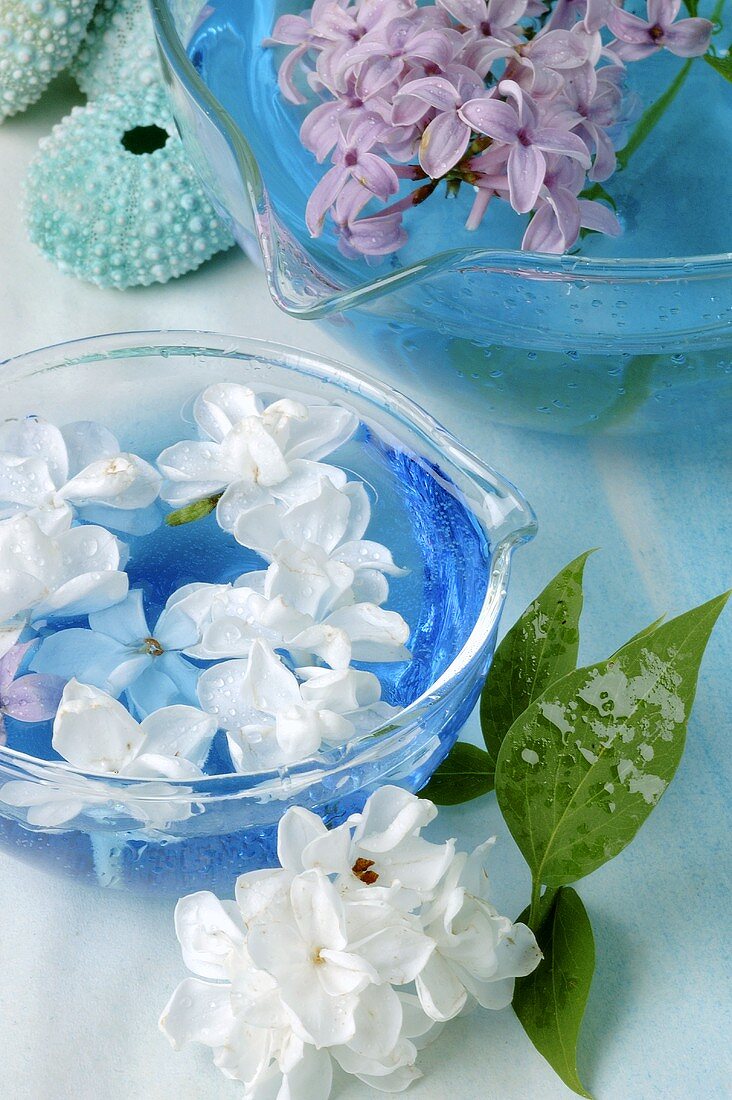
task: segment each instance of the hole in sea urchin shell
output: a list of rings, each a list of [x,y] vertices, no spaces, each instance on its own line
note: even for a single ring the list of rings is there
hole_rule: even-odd
[[[135,155],[150,154],[164,147],[170,136],[166,130],[159,126],[154,125],[136,126],[122,134],[121,143],[126,150]]]

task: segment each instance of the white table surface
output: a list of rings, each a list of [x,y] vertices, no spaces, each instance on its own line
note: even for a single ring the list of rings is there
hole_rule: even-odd
[[[728,613],[708,648],[686,752],[677,779],[631,847],[580,885],[598,940],[598,963],[586,1021],[580,1069],[600,1100],[692,1100],[732,1096],[729,966],[729,663],[732,650],[732,614]],[[155,1028],[158,1014],[184,971],[171,925],[172,905],[57,881],[0,853],[0,1100],[206,1100],[238,1096],[241,1090],[218,1073],[201,1047],[175,1054]],[[443,400],[434,412],[465,441],[518,484],[538,511],[541,529],[536,541],[517,555],[505,622],[510,622],[560,566],[590,545],[603,548],[588,564],[583,658],[599,659],[661,612],[679,613],[730,585],[730,436],[637,440],[575,439],[529,434],[484,423],[479,408]],[[74,103],[73,87],[62,80],[39,105],[0,128],[0,358],[51,343],[119,329],[198,328],[269,339],[344,357],[323,329],[282,316],[271,302],[261,275],[235,250],[167,286],[123,292],[103,291],[62,275],[36,252],[25,236],[19,211],[20,184],[37,141]],[[551,1100],[571,1096],[533,1049],[510,1011],[460,1018],[421,1059],[427,1076],[406,1094],[416,1100]],[[497,810],[493,795],[441,815],[437,834],[455,835],[467,846],[498,833],[494,865],[495,901],[513,915],[527,902],[527,874]],[[334,1095],[343,1100],[365,1100],[378,1094],[353,1080],[339,1079]],[[474,717],[464,735],[477,741],[480,733]],[[429,409],[431,394],[412,392]]]

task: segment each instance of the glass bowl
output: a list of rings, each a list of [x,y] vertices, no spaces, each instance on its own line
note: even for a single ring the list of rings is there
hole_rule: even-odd
[[[520,494],[406,397],[338,364],[269,344],[203,333],[159,332],[102,336],[36,351],[2,363],[4,418],[36,414],[59,424],[85,419],[101,421],[117,434],[123,447],[154,461],[161,445],[189,434],[190,400],[213,381],[240,381],[260,392],[342,404],[358,413],[358,434],[331,458],[367,482],[377,500],[372,520],[385,525],[374,534],[396,538],[389,545],[411,569],[394,609],[407,612],[413,656],[400,677],[385,680],[384,696],[400,708],[382,728],[310,760],[278,771],[219,775],[178,783],[85,775],[63,761],[42,759],[8,745],[0,748],[0,845],[15,856],[108,887],[179,894],[198,887],[227,888],[236,874],[273,863],[278,820],[289,805],[304,805],[336,824],[361,807],[370,792],[387,781],[418,791],[448,752],[475,703],[492,656],[514,548],[534,534],[535,518]],[[24,807],[2,802],[3,785],[20,781],[33,800],[85,801],[76,816],[57,828],[33,826]],[[205,579],[206,532],[183,563],[190,579]]]
[[[723,167],[732,150],[727,84],[701,61],[692,67],[682,94],[629,168],[609,182],[628,228],[612,259],[605,257],[606,239],[593,234],[581,246],[582,255],[552,256],[504,247],[474,247],[475,237],[464,233],[456,204],[436,200],[429,221],[421,220],[409,252],[378,267],[342,259],[325,237],[313,242],[304,227],[304,202],[312,185],[313,159],[298,143],[301,113],[283,102],[274,89],[275,52],[259,47],[279,14],[303,9],[306,0],[262,0],[244,8],[230,0],[150,0],[173,111],[190,158],[241,246],[264,268],[272,297],[282,309],[295,317],[328,321],[337,340],[375,362],[399,385],[417,392],[465,392],[467,400],[480,400],[489,419],[562,432],[635,432],[702,427],[729,418],[732,394],[732,252],[732,205],[718,202],[728,186]],[[647,103],[671,82],[682,63],[668,54],[643,66]],[[671,243],[672,229],[691,225],[703,255],[688,255],[681,228]],[[714,159],[697,143],[713,131],[717,144]],[[652,199],[638,209],[639,194]]]

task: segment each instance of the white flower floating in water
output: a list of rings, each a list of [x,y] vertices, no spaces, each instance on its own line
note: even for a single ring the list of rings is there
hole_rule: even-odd
[[[258,640],[253,643],[248,660],[225,661],[208,669],[200,677],[198,691],[202,709],[215,716],[220,727],[226,730],[232,759],[238,771],[253,772],[301,761],[315,754],[323,743],[334,745],[345,743],[357,735],[375,729],[397,711],[381,701],[381,688],[378,678],[371,673],[349,669],[334,671],[321,668],[299,669],[300,683],[266,643]]]
[[[163,707],[139,724],[118,701],[98,689],[72,680],[66,686],[54,722],[52,747],[66,760],[82,771],[95,776],[179,781],[202,778],[201,769],[216,731],[216,720],[193,707],[181,706]],[[23,781],[11,781],[0,787],[0,801],[9,805],[29,807],[28,822],[35,825],[58,826],[74,818],[85,809],[115,801],[124,802],[124,813],[149,825],[162,827],[170,822],[190,817],[191,805],[181,795],[180,787],[147,783],[139,787],[140,799],[133,798],[136,787],[124,791],[72,774],[68,784],[56,786]],[[161,801],[167,796],[176,795],[175,801]]]
[[[415,1065],[419,1048],[436,1036],[441,1024],[475,1001],[494,1009],[510,1004],[515,978],[530,973],[542,958],[531,930],[500,915],[489,901],[483,861],[491,842],[469,855],[455,852],[453,843],[433,845],[419,835],[422,827],[436,815],[434,805],[392,786],[372,794],[361,814],[329,832],[317,816],[303,809],[289,809],[280,823],[278,845],[281,868],[248,873],[237,879],[234,902],[221,901],[207,891],[180,900],[174,917],[185,964],[197,976],[183,980],[163,1012],[159,1025],[175,1048],[197,1041],[213,1049],[214,1062],[227,1076],[243,1083],[245,1100],[326,1100],[332,1088],[332,1060],[373,1088],[389,1092],[401,1091],[421,1074]]]
[[[124,513],[147,507],[158,497],[161,477],[153,467],[135,454],[123,453],[115,436],[101,425],[90,422],[80,422],[67,425],[60,429],[40,418],[29,417],[21,420],[9,420],[0,424],[0,518],[19,513],[29,514],[48,535],[66,531],[74,515],[97,522],[107,522],[117,530],[128,530]]]
[[[178,506],[223,495],[221,502],[222,510],[227,509],[226,493],[234,494],[247,487],[257,486],[267,490],[278,486],[287,497],[287,482],[297,497],[301,494],[301,484],[322,475],[318,461],[346,441],[355,431],[358,421],[351,411],[329,404],[308,406],[288,399],[278,400],[265,407],[260,398],[248,387],[234,383],[218,383],[207,388],[195,402],[194,416],[203,440],[182,441],[163,451],[157,460],[165,479],[161,494],[163,499]]]
[[[196,682],[201,671],[183,658],[183,654],[201,640],[201,621],[208,615],[210,599],[203,586],[194,586],[193,590],[180,589],[171,596],[153,628],[149,628],[144,610],[142,590],[132,590],[124,601],[88,616],[89,629],[75,628],[58,631],[43,640],[31,666],[37,672],[50,672],[100,688],[116,697],[126,691],[127,700],[139,713],[149,714],[161,706],[196,701]]]
[[[123,570],[127,552],[117,538],[102,527],[90,525],[71,527],[48,536],[31,516],[19,515],[0,523],[0,620],[9,632],[12,622],[32,623],[52,617],[76,617],[99,611],[123,600],[128,592],[128,576]]]
[[[182,781],[200,776],[216,728],[226,732],[233,769],[256,772],[295,764],[376,730],[397,710],[381,699],[381,682],[370,672],[353,669],[350,662],[401,662],[409,659],[409,627],[400,614],[385,608],[391,578],[404,575],[386,545],[365,538],[372,511],[366,487],[338,467],[320,460],[351,438],[359,423],[355,413],[335,405],[307,405],[286,398],[266,403],[245,385],[222,383],[208,387],[195,401],[194,414],[203,439],[177,442],[158,457],[161,474],[137,455],[121,452],[117,439],[104,427],[87,421],[58,428],[34,417],[0,423],[0,658],[17,643],[40,642],[29,664],[32,672],[70,682],[54,725],[52,745],[65,761],[86,772]],[[158,494],[170,503],[188,506],[166,517],[171,528],[204,516],[215,508],[218,525],[241,545],[263,557],[266,567],[242,573],[233,583],[218,583],[216,576],[193,581],[172,592],[161,612],[157,590],[130,589],[125,566],[130,552],[106,527],[139,535],[151,534],[146,516],[161,524]],[[28,807],[28,822],[61,824],[89,806],[115,801],[104,785],[79,775],[75,797],[47,786],[41,794],[5,785],[15,805]],[[150,787],[150,801],[145,812],[129,797],[130,814],[157,827],[191,810],[185,799],[155,801]],[[206,753],[191,753],[184,715],[201,714],[195,705],[205,708]],[[104,766],[93,756],[103,741],[94,723],[103,718],[119,743]],[[182,724],[177,736],[172,724],[164,751],[148,747],[148,724],[174,723],[177,715]],[[71,703],[80,715],[69,738]],[[176,534],[169,532],[170,552],[174,556]]]

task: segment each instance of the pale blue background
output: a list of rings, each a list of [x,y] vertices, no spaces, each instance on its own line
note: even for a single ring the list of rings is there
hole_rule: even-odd
[[[599,941],[597,964],[579,1066],[599,1100],[710,1100],[731,1095],[729,954],[729,670],[732,647],[732,614],[728,610],[709,647],[680,774],[631,848],[580,886]],[[171,906],[75,887],[0,856],[0,1099],[20,1100],[207,1100],[240,1096],[240,1089],[220,1076],[201,1049],[174,1054],[156,1030],[157,1015],[183,972],[172,929]],[[412,392],[466,442],[522,488],[540,516],[541,534],[517,555],[505,622],[510,623],[559,567],[590,545],[603,548],[589,562],[582,657],[602,658],[662,611],[675,614],[712,596],[731,584],[730,432],[702,439],[572,439],[526,434],[482,422],[479,407],[454,400],[431,408],[429,393]],[[42,105],[0,128],[0,358],[49,343],[105,331],[162,327],[201,328],[265,338],[339,356],[338,348],[320,329],[282,317],[270,302],[261,277],[236,253],[220,258],[198,273],[162,288],[128,292],[100,291],[63,276],[39,256],[25,239],[18,213],[18,189],[35,144],[71,104],[69,87],[62,83]],[[553,1100],[571,1095],[552,1075],[509,1011],[457,1020],[421,1059],[427,1076],[406,1094],[416,1100]],[[496,832],[494,900],[513,915],[525,905],[529,881],[491,795],[470,806],[441,814],[439,832],[471,845]],[[344,1100],[362,1100],[377,1095],[358,1083],[341,1081],[334,1095]],[[387,377],[388,365],[371,364],[371,369]],[[474,719],[465,736],[480,739]]]

